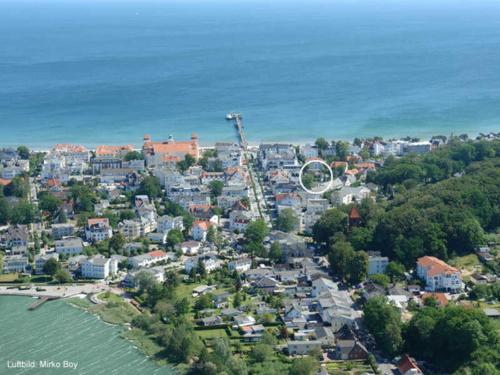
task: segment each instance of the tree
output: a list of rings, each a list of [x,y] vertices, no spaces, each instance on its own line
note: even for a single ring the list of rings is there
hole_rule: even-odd
[[[21,200],[18,204],[14,206],[10,213],[10,219],[13,224],[29,224],[34,222],[35,212],[32,204],[25,200]]]
[[[197,335],[195,334],[191,325],[183,321],[182,323],[175,325],[171,333],[166,340],[166,351],[171,358],[176,362],[182,362],[186,363],[200,350],[202,346]]]
[[[302,183],[306,189],[311,190],[313,186],[315,179],[314,181],[314,176],[311,174],[306,172],[305,174],[304,172],[301,178]]]
[[[367,328],[374,337],[379,348],[387,355],[392,357],[398,353],[403,343],[401,332],[401,325],[399,312],[396,307],[388,303],[386,297],[375,297],[368,300],[363,309],[364,315],[364,321]]]
[[[11,213],[11,209],[9,204],[6,198],[1,194],[0,195],[0,224],[7,224],[10,219]]]
[[[352,284],[359,284],[364,280],[367,275],[368,265],[368,256],[366,252],[362,251],[358,251],[353,253],[348,265],[348,281]]]
[[[162,192],[160,182],[158,178],[154,176],[146,176],[141,182],[137,192],[138,195],[146,195],[151,198],[156,198],[161,196]]]
[[[157,282],[153,274],[150,272],[143,270],[141,270],[136,274],[135,279],[135,284],[138,288],[140,294],[144,293],[146,291],[151,289]]]
[[[405,275],[404,276],[405,270],[405,269],[403,265],[397,262],[393,261],[390,261],[386,267],[385,272],[387,276],[389,276],[391,282],[395,282],[395,281],[404,279]]]
[[[4,189],[4,194],[7,196],[14,196],[20,198],[27,198],[29,191],[29,183],[27,178],[23,176],[15,176],[11,181]]]
[[[179,171],[184,172],[188,170],[191,166],[195,165],[196,161],[195,159],[192,155],[188,154],[187,153],[182,161],[177,162],[177,169],[178,167]]]
[[[181,231],[177,229],[172,229],[168,232],[167,237],[167,245],[173,248],[178,244],[180,244],[184,239],[184,237]]]
[[[283,260],[283,255],[280,243],[278,241],[274,241],[271,245],[270,247],[269,254],[269,258],[276,263],[281,263]]]
[[[369,279],[375,283],[385,288],[389,287],[390,279],[387,275],[383,274],[374,274],[369,276]]]
[[[54,278],[61,284],[65,283],[69,283],[73,281],[72,277],[71,276],[68,271],[61,269],[55,273]]]
[[[213,199],[221,195],[224,187],[224,183],[222,181],[216,180],[214,180],[209,183],[209,186],[210,192],[212,199]]]
[[[215,244],[217,241],[217,232],[216,228],[213,225],[208,228],[206,239],[207,241]]]
[[[334,236],[337,233],[343,233],[347,230],[348,220],[348,215],[345,213],[337,209],[331,209],[327,210],[313,226],[313,238],[316,243],[330,243],[330,238]]]
[[[120,221],[129,220],[133,220],[136,216],[135,212],[132,210],[121,210],[119,215],[119,219]]]
[[[54,276],[61,270],[61,266],[59,262],[54,258],[51,258],[47,260],[43,266],[43,272],[48,275],[53,276]]]
[[[337,157],[341,160],[346,160],[347,157],[349,152],[349,144],[346,142],[342,141],[338,141],[335,146],[336,153]]]
[[[306,357],[296,358],[293,361],[289,371],[289,375],[311,375],[315,374],[319,367],[319,363],[317,359],[316,359],[311,356],[304,356]]]
[[[316,147],[320,150],[326,150],[329,146],[328,140],[327,142],[325,138],[319,137],[321,138],[316,139],[315,143]]]
[[[273,354],[273,349],[271,345],[261,342],[260,342],[253,347],[249,355],[249,356],[251,360],[252,361],[256,363],[261,363],[267,361]]]
[[[277,220],[277,226],[279,230],[286,232],[290,232],[294,230],[298,227],[299,223],[299,220],[295,212],[292,208],[284,208],[280,213]]]
[[[121,232],[118,232],[110,239],[109,244],[110,248],[114,250],[115,252],[119,252],[122,249],[126,242],[126,240],[124,236]]]
[[[62,205],[62,201],[58,198],[54,196],[54,195],[47,192],[46,192],[39,194],[39,207],[43,210],[49,212],[50,215],[54,217],[57,213]]]
[[[124,161],[141,160],[145,159],[144,158],[143,154],[141,152],[135,151],[129,151],[124,157]]]
[[[17,153],[21,159],[26,160],[28,160],[30,155],[30,151],[29,150],[26,146],[22,145],[17,148]]]
[[[265,238],[269,234],[269,230],[264,220],[258,219],[248,224],[248,225],[245,231],[245,239],[251,243],[262,244]]]
[[[198,311],[213,307],[213,299],[212,295],[208,294],[202,294],[196,301],[194,305],[194,309]]]

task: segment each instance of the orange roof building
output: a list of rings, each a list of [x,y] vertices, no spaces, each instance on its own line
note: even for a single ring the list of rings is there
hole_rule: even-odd
[[[0,178],[0,186],[5,186],[9,185],[11,181],[10,179],[6,179]]]
[[[448,298],[447,298],[445,293],[437,292],[433,292],[435,293],[424,293],[422,296],[422,301],[425,301],[425,299],[430,298],[435,298],[438,302],[440,307],[447,305],[448,303]]]
[[[398,369],[401,375],[423,375],[422,371],[418,366],[414,359],[409,356],[406,354],[404,354],[398,364]]]
[[[99,157],[107,157],[105,156],[114,157],[119,157],[123,156],[129,152],[134,150],[132,145],[112,146],[114,145],[101,145],[96,147],[96,156]]]
[[[425,256],[418,259],[417,264],[417,275],[426,282],[426,289],[430,291],[444,290],[447,291],[457,291],[462,289],[461,275],[458,269],[449,265],[445,262],[433,256]]]
[[[197,159],[200,157],[198,139],[197,135],[193,133],[189,141],[176,141],[171,137],[166,141],[154,142],[148,134],[144,136],[143,150],[148,166],[161,164],[165,162],[177,161],[182,160],[187,153]]]

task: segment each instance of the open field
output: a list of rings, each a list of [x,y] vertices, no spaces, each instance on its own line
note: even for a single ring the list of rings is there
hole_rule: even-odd
[[[336,361],[334,362],[330,362],[326,364],[326,368],[329,374],[336,375],[360,375],[366,373],[372,373],[372,368],[363,361]]]

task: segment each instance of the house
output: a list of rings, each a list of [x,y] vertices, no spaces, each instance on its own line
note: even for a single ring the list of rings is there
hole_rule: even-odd
[[[349,227],[353,227],[358,226],[361,224],[361,217],[356,207],[354,206],[353,206],[350,211],[349,214],[348,219],[349,217]]]
[[[417,275],[426,282],[426,290],[433,291],[443,290],[455,292],[462,289],[462,282],[460,273],[458,269],[449,265],[443,261],[435,257],[429,256],[425,256],[417,259]]]
[[[213,224],[212,222],[205,220],[196,220],[193,224],[191,231],[191,235],[195,241],[206,241],[209,229]]]
[[[311,296],[315,297],[320,295],[331,290],[338,291],[338,285],[330,279],[328,279],[324,277],[319,277],[321,278],[317,278],[312,281],[312,285]]]
[[[255,282],[253,285],[256,289],[263,291],[267,293],[275,293],[279,286],[279,282],[275,279],[271,277],[263,277]]]
[[[132,145],[122,145],[118,146],[104,145],[100,145],[96,147],[95,153],[96,157],[110,157],[121,158],[127,154],[127,153],[132,151],[134,150]]]
[[[229,229],[232,231],[237,231],[241,233],[245,231],[248,225],[252,220],[253,216],[250,212],[246,211],[245,211],[234,210],[230,212],[229,217]]]
[[[29,264],[28,257],[20,255],[8,255],[3,257],[3,273],[23,273],[29,271]]]
[[[201,326],[207,327],[211,327],[223,325],[225,323],[224,322],[220,316],[210,316],[212,317],[208,317],[200,319],[198,322]]]
[[[369,282],[366,282],[363,288],[363,296],[367,301],[372,298],[376,297],[385,296],[386,292],[384,287],[371,281],[367,281]]]
[[[398,363],[397,367],[401,375],[423,375],[422,371],[418,366],[415,360],[411,357],[406,354],[404,354]]]
[[[181,216],[174,217],[166,215],[162,216],[158,219],[157,230],[164,233],[169,231],[172,229],[176,229],[181,231],[184,230],[183,217]]]
[[[106,258],[102,255],[97,255],[85,260],[81,264],[81,273],[82,277],[86,278],[105,279],[111,275],[115,275],[118,270],[118,263],[116,259],[112,259]]]
[[[8,229],[5,239],[6,244],[7,248],[11,248],[17,246],[24,246],[24,247],[28,246],[29,236],[28,227],[25,225],[11,225]]]
[[[437,302],[440,307],[447,305],[449,301],[445,293],[435,292],[431,293],[424,293],[421,298],[425,303],[425,300],[429,298],[434,298]]]
[[[178,248],[181,250],[183,254],[188,255],[195,255],[199,252],[201,245],[201,243],[197,241],[191,241],[193,240],[189,241],[185,241],[178,245]]]
[[[112,230],[110,226],[109,219],[107,218],[88,218],[86,229],[85,227],[85,232],[87,240],[93,242],[97,242],[112,238]]]
[[[256,321],[255,318],[249,315],[243,314],[236,316],[233,318],[234,326],[238,328],[255,325]]]
[[[38,274],[42,274],[44,273],[43,268],[46,262],[50,259],[55,259],[57,262],[59,259],[59,254],[57,253],[48,253],[44,255],[36,255],[35,258],[35,273]]]
[[[338,339],[336,346],[336,355],[338,359],[343,360],[365,360],[369,357],[369,352],[363,344],[356,339]]]
[[[368,275],[379,274],[385,273],[385,270],[389,262],[389,261],[388,257],[384,257],[380,255],[380,252],[368,252],[369,257],[368,260]]]
[[[150,267],[151,265],[159,263],[163,261],[167,261],[169,258],[169,254],[163,251],[159,250],[155,250],[147,253],[139,255],[129,258],[129,263],[133,268],[146,267]]]
[[[72,236],[74,233],[75,229],[74,225],[67,223],[61,223],[57,224],[52,224],[51,229],[51,234],[54,239],[60,239],[64,237]]]
[[[197,287],[195,287],[192,291],[192,297],[194,298],[204,294],[212,291],[216,289],[216,287],[215,286],[201,285]]]
[[[67,255],[77,255],[83,253],[83,242],[81,238],[77,237],[70,237],[55,241],[55,250],[58,254]]]
[[[221,268],[222,262],[214,256],[210,255],[205,255],[201,256],[192,257],[187,259],[184,264],[185,271],[188,275],[193,269],[197,269],[201,262],[204,267],[207,273],[213,272],[215,270]]]
[[[246,258],[248,259],[241,259],[233,260],[228,262],[228,270],[233,271],[237,271],[238,273],[242,273],[250,269],[251,269],[252,263],[251,259]]]
[[[289,355],[293,356],[294,355],[307,355],[313,351],[321,350],[321,341],[319,340],[300,341],[294,340],[289,340],[287,343],[287,347]]]

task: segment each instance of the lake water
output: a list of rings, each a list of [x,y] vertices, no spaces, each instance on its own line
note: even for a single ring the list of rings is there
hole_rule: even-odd
[[[149,374],[160,374],[171,375],[175,373],[169,367],[160,367],[140,353],[130,342],[120,337],[121,328],[104,323],[92,315],[69,305],[63,301],[54,301],[46,303],[34,311],[26,310],[35,299],[24,297],[0,296],[0,374],[12,375],[23,374],[73,374],[106,375],[115,374],[126,375]],[[37,361],[44,360],[60,362],[67,361],[79,363],[76,370],[61,369],[7,369],[7,363],[8,361],[23,360]]]
[[[105,143],[132,143],[140,146],[144,132],[161,139],[171,134],[178,139],[187,138],[196,130],[202,143],[235,139],[232,127],[224,120],[225,113],[234,110],[242,112],[250,141],[273,140],[303,141],[322,136],[332,139],[351,139],[356,136],[380,135],[387,136],[475,133],[500,130],[500,1],[494,0],[289,0],[1,0],[0,8],[0,145],[26,144],[43,148],[58,142],[78,142],[90,145]]]

